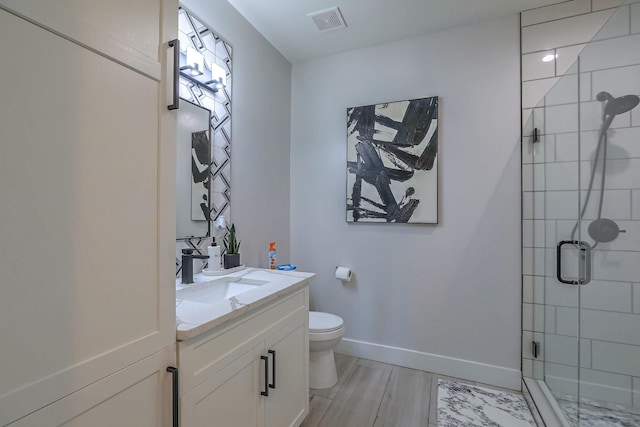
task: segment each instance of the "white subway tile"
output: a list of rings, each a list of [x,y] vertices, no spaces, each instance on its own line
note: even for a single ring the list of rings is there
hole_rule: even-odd
[[[546,250],[543,248],[534,248],[533,251],[534,255],[533,262],[533,274],[539,276],[545,276],[546,267],[545,269],[546,261]]]
[[[619,37],[630,34],[630,15],[629,6],[625,6],[616,9],[615,12],[606,23],[594,37],[594,40],[598,40],[615,37]]]
[[[545,382],[555,395],[565,396],[567,395],[574,396],[578,396],[578,383],[577,381],[578,369],[575,365],[571,366],[546,362],[545,365]]]
[[[592,86],[594,100],[597,94],[603,91],[608,92],[615,97],[631,94],[640,94],[640,65],[625,67],[604,70],[593,72],[593,82]]]
[[[636,110],[634,110],[631,112],[632,116],[632,126],[636,126],[636,127],[640,126],[640,112]]]
[[[627,190],[607,190],[605,193],[605,202],[603,206],[602,217],[617,220],[623,220],[630,219],[631,211],[631,192]],[[592,191],[591,200],[583,217],[583,219],[596,219],[598,208],[596,201],[600,198],[600,191]],[[584,203],[587,192],[582,190],[582,202]]]
[[[533,192],[523,192],[522,197],[522,201],[523,219],[533,219],[534,215],[534,199]]]
[[[631,31],[633,34],[640,33],[640,3],[636,3],[631,5]]]
[[[635,283],[632,285],[633,297],[633,309],[634,313],[639,314],[640,314],[640,283]]]
[[[580,371],[580,397],[600,401],[604,401],[627,406],[632,406],[632,376],[617,374],[582,368]]]
[[[597,310],[585,309],[580,309],[580,321],[581,325],[580,332],[581,336],[589,339],[607,341],[633,345],[640,345],[640,315],[634,314],[620,313]],[[558,314],[558,320],[561,315]],[[559,329],[558,333],[562,333]],[[558,326],[560,326],[559,319]]]
[[[533,214],[534,212],[533,219],[546,219],[545,213],[546,199],[545,192],[533,192]]]
[[[545,304],[545,291],[544,287],[545,281],[545,277],[539,276],[533,276],[533,296],[535,304]]]
[[[555,77],[555,60],[545,62],[542,59],[550,55],[555,56],[555,50],[548,50],[545,51],[522,55],[522,78],[524,81]]]
[[[579,179],[578,166],[578,162],[561,162],[559,163],[550,163],[545,165],[545,171],[546,175],[545,182],[547,190],[555,191],[560,190],[578,190],[579,186],[578,177]]]
[[[533,378],[533,360],[529,359],[523,358],[522,363],[522,373],[523,377],[528,378]]]
[[[632,159],[608,159],[605,178],[605,190],[640,189],[640,158]],[[587,188],[592,172],[594,162],[581,162],[581,182],[583,190]],[[597,190],[601,190],[602,164],[602,155],[601,153],[600,160],[595,166],[595,178],[593,184],[593,189]],[[547,165],[547,188],[550,188],[549,172],[549,165]],[[605,200],[607,195],[605,191]]]
[[[545,297],[546,303],[558,306],[571,307],[578,307],[578,287],[561,283],[554,277],[545,277]]]
[[[595,71],[618,67],[629,66],[640,64],[640,51],[637,47],[640,43],[640,34],[636,34],[631,36],[591,42],[580,54],[580,68],[581,72]]]
[[[580,105],[580,129],[583,131],[596,130],[600,130],[602,123],[602,103],[596,101],[591,102],[582,102]],[[616,116],[611,124],[612,129],[625,127],[629,127],[631,123],[629,112]],[[574,129],[577,130],[577,124]],[[549,120],[548,114],[546,119]]]
[[[546,218],[551,219],[572,219],[578,217],[578,195],[576,191],[548,191],[545,195]]]
[[[540,307],[544,307],[544,325],[543,329],[545,333],[549,333],[554,334],[556,333],[556,307],[552,305],[540,305]]]
[[[630,345],[607,342],[592,341],[592,365],[594,369],[611,372],[635,376],[640,376],[640,347]]]
[[[577,308],[561,307],[556,307],[556,328],[557,334],[565,336],[577,337],[578,317],[579,312]],[[573,338],[574,340],[577,338]]]
[[[566,74],[559,78],[558,82],[552,87],[546,95],[543,101],[545,106],[558,105],[578,102],[579,99],[582,102],[595,100],[592,94],[592,72],[581,72],[579,84],[578,83],[578,75],[573,71]]]
[[[631,128],[624,128],[612,129],[607,132],[608,142],[607,159],[627,159],[640,157],[640,144],[637,143],[640,139],[640,127],[633,127]],[[600,132],[598,131],[587,131],[581,133],[580,145],[581,157],[582,160],[595,160],[597,144]],[[577,137],[574,135],[574,146],[568,146],[560,153],[564,160],[575,160],[575,158],[571,159],[566,158],[570,153],[571,148],[574,148],[577,154]]]
[[[544,378],[544,366],[545,362],[541,360],[535,360],[533,361],[534,367],[533,365],[534,373],[533,372],[534,377],[532,378],[539,380],[543,380]]]
[[[593,262],[592,260],[593,279],[598,280],[607,280],[632,282],[640,277],[640,252],[602,251],[594,250],[592,253]],[[640,323],[636,324],[637,329],[640,334]]]
[[[546,220],[545,225],[545,239],[544,246],[548,248],[555,248],[558,241],[556,227],[557,229],[556,220]]]
[[[533,331],[542,333],[545,332],[545,328],[546,314],[545,309],[547,308],[543,305],[535,304],[533,306]]]
[[[556,135],[556,161],[560,162],[569,161],[578,161],[578,135],[577,131],[572,133],[568,133],[560,134]]]
[[[522,287],[523,285],[522,297],[523,303],[534,303],[534,276],[526,275],[523,278]]]
[[[591,5],[590,0],[575,0],[525,11],[521,14],[521,26],[527,26],[544,22],[591,12]]]
[[[544,220],[535,220],[531,222],[531,228],[532,246],[539,248],[545,247],[545,239],[546,225]]]
[[[633,406],[636,407],[640,407],[640,378],[634,376],[632,384],[633,390]]]
[[[543,79],[526,81],[522,83],[522,108],[532,108],[537,107],[549,91],[557,82],[560,78],[555,77]]]
[[[632,211],[633,213],[632,218],[635,220],[640,220],[640,190],[633,190],[632,193]]]
[[[522,243],[523,247],[527,247],[529,248],[534,246],[534,220],[522,220]]]
[[[524,303],[522,305],[522,315],[523,331],[533,331],[533,312],[534,304]]]
[[[640,251],[640,221],[615,221],[621,231],[624,230],[624,233],[621,232],[616,239],[611,242],[605,243],[599,243],[597,249],[601,250],[622,251]],[[588,230],[584,236],[585,238],[588,234]],[[590,224],[590,220],[586,222]]]
[[[524,53],[553,49],[553,48],[579,44],[589,42],[612,14],[612,10],[601,11],[543,23],[522,28],[522,49]]]
[[[533,164],[524,164],[522,167],[522,187],[523,191],[534,191],[534,186],[533,182],[534,180],[534,173]]]
[[[573,74],[577,72],[577,67],[575,66],[578,56],[586,45],[588,44],[584,43],[563,47],[556,49],[556,76],[562,76],[568,74]]]
[[[577,104],[569,104],[565,105],[552,106],[545,108],[545,133],[548,134],[572,132],[578,132],[578,108]]]
[[[574,337],[564,336],[549,334],[545,334],[545,360],[547,364],[552,363],[564,365],[571,367],[577,367],[578,361],[578,340]],[[572,370],[567,371],[571,372]]]
[[[533,191],[542,191],[546,190],[546,183],[545,181],[546,177],[545,170],[547,167],[547,165],[543,163],[535,163],[533,166]]]
[[[632,306],[632,300],[631,283],[599,281],[594,280],[587,285],[581,288],[581,307],[587,309],[601,310],[623,312],[631,312]],[[637,325],[640,327],[640,323]]]
[[[624,3],[624,0],[593,0],[592,3],[592,10],[595,11],[612,8],[618,7]]]
[[[534,159],[535,162],[541,161],[548,162],[555,162],[555,135],[544,135],[543,138],[542,143],[544,154],[544,156],[535,156]]]

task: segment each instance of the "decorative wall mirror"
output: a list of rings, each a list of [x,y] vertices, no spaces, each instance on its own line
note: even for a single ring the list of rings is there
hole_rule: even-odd
[[[208,237],[210,233],[210,189],[211,147],[210,128],[211,114],[210,110],[182,99],[177,117],[176,186],[176,240]]]

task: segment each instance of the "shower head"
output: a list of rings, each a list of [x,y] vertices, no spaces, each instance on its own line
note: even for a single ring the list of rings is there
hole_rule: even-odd
[[[627,95],[616,98],[614,98],[610,93],[602,91],[596,95],[596,99],[601,102],[606,102],[605,109],[605,115],[613,116],[625,113],[632,110],[634,108],[640,103],[640,97],[633,95]]]

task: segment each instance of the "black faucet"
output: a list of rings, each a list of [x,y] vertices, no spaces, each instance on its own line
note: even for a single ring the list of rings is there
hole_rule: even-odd
[[[193,283],[193,259],[206,259],[210,258],[206,255],[193,254],[193,249],[182,249],[182,272],[181,277],[182,279],[181,284],[189,284]]]

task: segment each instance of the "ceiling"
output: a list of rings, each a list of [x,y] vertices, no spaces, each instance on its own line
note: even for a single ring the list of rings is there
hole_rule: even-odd
[[[335,53],[417,36],[454,27],[517,13],[525,10],[562,2],[561,0],[227,0],[292,63],[299,62]],[[348,28],[324,32],[320,32],[308,14],[330,8],[339,6]]]

